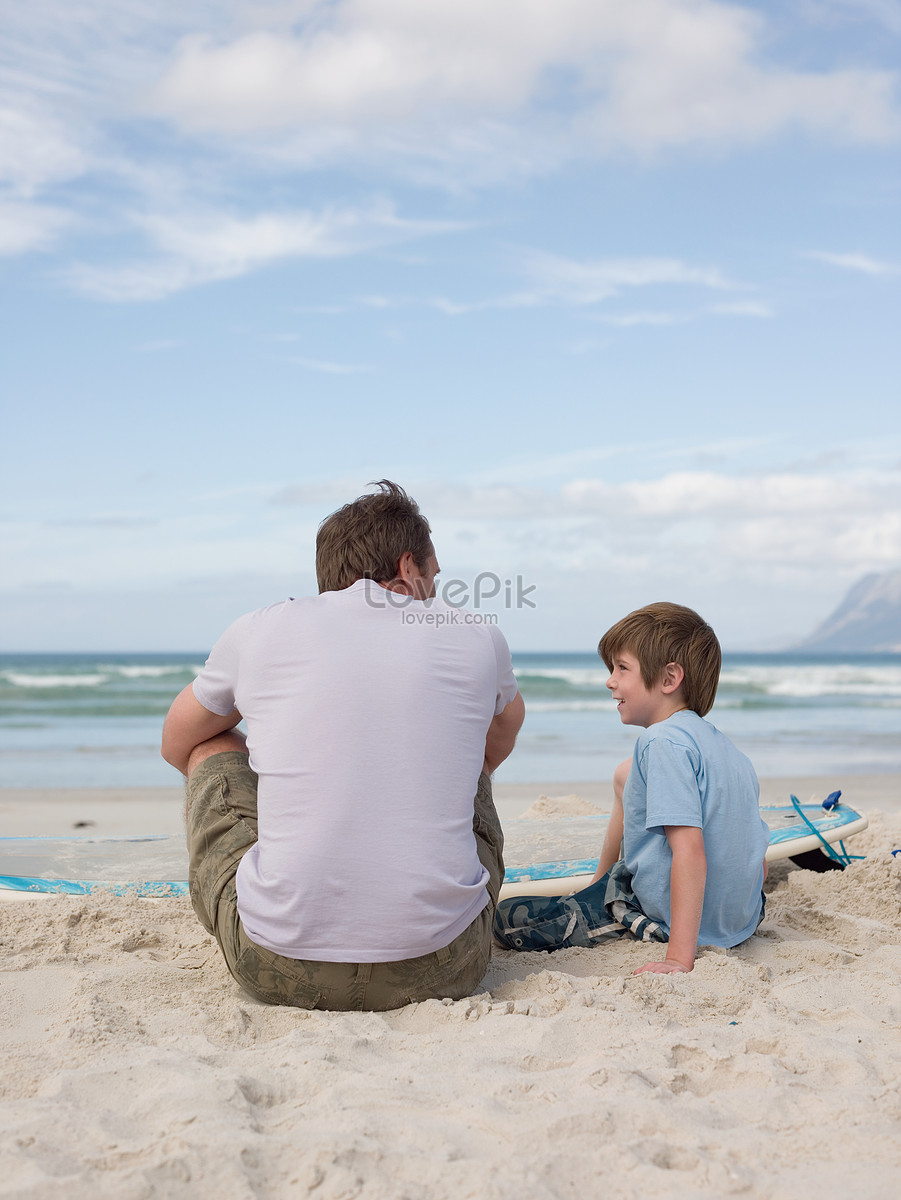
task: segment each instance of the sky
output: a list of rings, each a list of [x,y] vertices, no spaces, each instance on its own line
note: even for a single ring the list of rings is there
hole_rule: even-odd
[[[661,598],[693,605],[713,624],[726,650],[780,649],[809,634],[860,576],[901,566],[901,1],[799,0],[792,4],[673,0],[306,0],[251,4],[225,0],[0,0],[0,392],[2,400],[0,651],[206,650],[239,613],[315,589],[312,548],[319,521],[382,477],[402,483],[430,518],[443,579],[498,619],[514,650],[587,650],[627,610]]]

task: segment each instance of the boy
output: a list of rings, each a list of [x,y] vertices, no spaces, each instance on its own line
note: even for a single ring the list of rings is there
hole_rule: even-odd
[[[606,632],[597,648],[611,675],[607,682],[623,723],[642,726],[631,762],[621,763],[614,776],[615,802],[594,880],[587,888],[566,898],[520,897],[503,901],[496,913],[495,937],[512,949],[553,949],[574,945],[588,946],[628,932],[644,940],[667,941],[666,959],[645,964],[634,972],[691,972],[699,943],[732,948],[750,936],[761,922],[768,830],[759,813],[759,785],[751,762],[704,717],[714,704],[722,655],[714,632],[691,608],[658,602],[629,614]]]

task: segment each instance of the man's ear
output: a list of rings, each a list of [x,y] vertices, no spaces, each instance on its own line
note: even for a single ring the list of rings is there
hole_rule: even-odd
[[[397,562],[395,573],[395,578],[383,586],[389,590],[408,595],[414,595],[414,582],[418,575],[415,560],[411,551],[405,551]]]
[[[667,694],[671,694],[679,689],[684,679],[684,668],[679,664],[670,661],[664,669],[662,687],[663,692]]]

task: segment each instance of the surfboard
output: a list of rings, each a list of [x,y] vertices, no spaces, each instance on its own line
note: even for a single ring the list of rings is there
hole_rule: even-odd
[[[0,899],[58,894],[83,895],[98,889],[115,894],[159,897],[187,895],[187,852],[183,835],[114,836],[83,835],[68,837],[0,837]],[[506,871],[501,897],[525,894],[561,895],[588,885],[594,873],[609,816],[599,815],[511,819],[504,822]],[[762,806],[759,812],[770,828],[770,843],[766,855],[768,862],[837,846],[836,860],[848,859],[842,842],[867,827],[867,818],[846,804],[840,804],[835,793],[822,804],[792,804],[784,806]]]
[[[113,836],[80,835],[68,837],[0,837],[0,898],[9,898],[10,892],[21,896],[60,894],[83,895],[98,889],[120,895],[131,894],[147,897],[188,895],[188,859],[184,835],[147,835]]]
[[[600,852],[609,816],[605,815],[535,819],[522,818],[505,824],[505,877],[501,897],[521,895],[561,895],[588,886],[597,867],[597,858],[584,857],[584,850],[590,846]],[[825,846],[841,846],[844,840],[866,829],[868,821],[865,815],[831,797],[825,803],[831,803],[828,809],[818,803],[760,807],[760,813],[770,830],[770,841],[765,857],[768,862],[823,851]],[[850,856],[841,849],[834,851],[836,865],[845,865]]]

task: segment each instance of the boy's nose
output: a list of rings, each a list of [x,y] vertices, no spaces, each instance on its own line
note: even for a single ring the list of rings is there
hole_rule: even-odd
[[[606,682],[605,686],[610,690],[613,690],[614,684],[613,676],[612,673]]]

